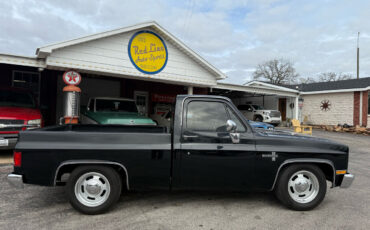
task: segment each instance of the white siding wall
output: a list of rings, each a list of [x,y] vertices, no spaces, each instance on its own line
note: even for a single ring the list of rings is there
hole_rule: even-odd
[[[306,115],[309,122],[313,124],[320,125],[334,125],[347,123],[349,125],[353,125],[353,107],[354,95],[352,91],[348,93],[337,93],[323,94],[303,95],[302,98],[304,99],[302,111],[302,122]],[[331,105],[330,110],[326,111],[322,111],[320,107],[321,105],[321,101],[325,100],[325,99],[330,101]]]
[[[137,30],[125,33],[88,42],[87,42],[53,51],[47,58],[47,65],[59,67],[73,68],[78,69],[87,70],[110,74],[134,77],[138,79],[148,79],[148,77],[153,79],[189,83],[193,85],[216,85],[216,79],[212,74],[164,38],[168,51],[168,59],[166,67],[159,73],[154,75],[150,75],[142,73],[135,68],[131,62],[128,55],[128,44],[131,37]]]

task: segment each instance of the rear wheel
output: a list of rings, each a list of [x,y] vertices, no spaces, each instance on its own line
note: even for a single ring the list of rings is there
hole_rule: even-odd
[[[121,193],[122,184],[121,179],[117,172],[112,168],[104,166],[92,165],[90,166],[80,166],[73,171],[67,183],[67,195],[72,206],[79,211],[86,214],[99,214],[105,212],[117,202]]]
[[[306,164],[301,164],[299,165],[293,165],[288,167],[284,169],[279,178],[275,191],[277,198],[285,205],[291,209],[301,211],[310,210],[314,208],[321,203],[325,196],[327,187],[326,184],[326,179],[324,174],[320,168],[314,165]]]

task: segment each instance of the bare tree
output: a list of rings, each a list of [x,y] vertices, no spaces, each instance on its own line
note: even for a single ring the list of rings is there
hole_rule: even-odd
[[[311,77],[307,77],[307,78],[302,77],[300,78],[299,79],[299,84],[306,84],[315,83],[316,81],[315,79]]]
[[[327,82],[336,81],[352,79],[353,77],[353,76],[349,74],[345,74],[332,72],[328,72],[324,73],[321,73],[319,76],[319,82]]]
[[[299,75],[295,70],[292,63],[283,59],[274,59],[261,64],[259,64],[257,68],[253,74],[253,78],[256,80],[264,80],[274,84],[290,84],[296,82],[297,78]]]

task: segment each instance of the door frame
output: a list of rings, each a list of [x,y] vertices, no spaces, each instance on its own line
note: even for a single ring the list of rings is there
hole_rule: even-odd
[[[184,111],[181,116],[183,122],[180,131],[179,146],[174,147],[174,166],[173,177],[175,178],[172,189],[213,190],[249,190],[253,184],[254,176],[254,167],[256,152],[254,136],[249,125],[242,119],[242,115],[233,104],[225,100],[213,99],[191,98],[185,100],[182,106]],[[184,141],[183,136],[187,122],[186,116],[189,103],[194,101],[211,102],[218,102],[223,104],[228,107],[231,111],[235,112],[236,117],[244,127],[245,131],[240,133],[240,138],[241,142],[237,144],[231,143],[217,143],[190,142]],[[230,171],[231,165],[234,171]],[[239,175],[245,175],[243,178]],[[225,106],[225,112],[227,113]]]
[[[281,115],[282,121],[286,121],[287,109],[287,98],[279,98],[278,103],[278,110],[280,111]],[[282,102],[285,101],[285,108],[281,108],[281,102]],[[284,113],[284,117],[283,115]]]

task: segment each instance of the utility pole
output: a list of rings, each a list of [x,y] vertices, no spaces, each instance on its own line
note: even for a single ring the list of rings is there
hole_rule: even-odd
[[[357,79],[359,79],[359,40],[360,32],[358,32],[357,47]]]

